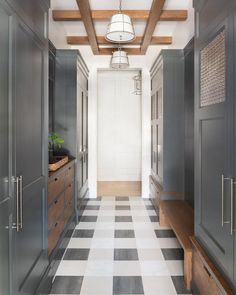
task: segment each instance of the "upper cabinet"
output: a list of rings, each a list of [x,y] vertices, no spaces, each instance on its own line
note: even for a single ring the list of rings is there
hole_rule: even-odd
[[[195,217],[195,235],[227,279],[235,286],[234,267],[236,267],[234,259],[236,251],[234,251],[236,206],[235,197],[236,166],[235,159],[235,114],[235,49],[234,45],[236,38],[234,29],[236,5],[235,1],[207,0],[209,1],[195,1],[196,17],[195,60],[195,206],[196,210]]]
[[[184,59],[183,50],[163,50],[151,69],[152,84],[151,109],[151,163],[152,173],[150,186],[151,191],[155,191],[151,184],[156,184],[156,196],[151,194],[152,198],[156,199],[155,203],[158,204],[161,199],[183,199],[184,195]]]

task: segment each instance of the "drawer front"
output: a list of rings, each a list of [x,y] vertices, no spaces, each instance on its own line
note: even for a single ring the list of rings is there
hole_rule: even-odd
[[[153,201],[156,204],[154,205],[158,207],[161,199],[161,194],[160,190],[152,180],[150,180],[150,197]]]
[[[65,173],[65,179],[66,187],[74,181],[75,170],[74,165],[74,164],[70,166],[69,166]]]
[[[74,208],[73,201],[72,199],[68,204],[65,210],[65,216],[64,214],[65,218],[65,222],[69,222],[68,221],[72,216],[74,212]]]
[[[65,195],[65,201],[67,207],[68,203],[72,201],[73,203],[74,189],[74,183],[72,183],[66,188]]]
[[[193,255],[193,281],[197,288],[199,292],[199,294],[209,294],[209,290],[211,290],[211,295],[223,295],[217,285],[208,268],[207,267],[200,258],[196,250],[194,250]]]
[[[53,177],[48,186],[48,204],[50,205],[57,196],[64,190],[65,184],[65,173],[62,173],[57,176]]]
[[[50,232],[48,238],[48,249],[49,255],[55,247],[59,239],[61,234],[63,231],[65,223],[64,220],[59,220],[54,226],[52,230]]]
[[[48,211],[48,225],[49,229],[57,222],[59,218],[62,214],[65,207],[65,197],[63,192],[56,200],[54,200]]]

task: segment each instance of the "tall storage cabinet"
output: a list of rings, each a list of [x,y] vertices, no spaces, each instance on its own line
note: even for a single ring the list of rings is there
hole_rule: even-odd
[[[183,199],[184,193],[184,58],[182,50],[163,50],[151,69],[152,84],[151,109],[151,162],[152,174],[150,178],[150,185],[151,197],[157,207],[161,199]]]
[[[235,187],[236,176],[235,135],[236,128],[235,123],[235,61],[235,48],[236,34],[235,30],[236,18],[236,1],[204,0],[194,2],[196,13],[195,63],[195,180],[195,233],[196,237],[221,272],[231,284],[236,292],[236,267],[235,258],[236,252],[235,237],[235,220],[236,216]]]
[[[11,0],[7,1],[0,0],[0,41],[1,45],[0,68],[0,109],[1,115],[0,139],[1,143],[0,154],[1,167],[0,171],[0,218],[1,222],[0,229],[0,254],[1,268],[5,271],[0,273],[0,294],[24,295],[35,294],[48,264],[47,251],[46,209],[47,173],[47,68],[47,48],[48,44],[47,27],[47,14],[49,7],[49,1],[34,1],[30,0],[18,1]]]
[[[79,215],[79,207],[84,196],[88,188],[88,125],[87,121],[88,107],[88,70],[81,56],[77,50],[57,50],[56,53],[55,99],[54,118],[54,126],[55,132],[59,133],[65,140],[64,146],[76,160],[75,163],[75,189],[77,211]]]

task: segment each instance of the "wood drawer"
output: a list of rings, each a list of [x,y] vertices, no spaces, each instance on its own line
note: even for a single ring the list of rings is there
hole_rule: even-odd
[[[65,195],[65,201],[66,207],[68,203],[72,201],[71,200],[73,201],[74,191],[74,183],[72,183],[66,188]]]
[[[61,220],[60,220],[54,224],[54,226],[50,232],[49,231],[48,242],[48,249],[49,255],[55,247],[60,237],[61,233],[62,233],[64,228],[65,222],[62,218]]]
[[[65,184],[65,174],[64,172],[56,176],[51,178],[48,187],[48,204],[50,205],[57,196],[64,190]]]
[[[57,199],[53,201],[53,202],[49,208],[48,213],[48,225],[49,229],[57,222],[59,218],[62,214],[65,206],[65,197],[63,192]]]
[[[152,200],[155,206],[155,207],[159,207],[159,204],[161,200],[161,189],[159,187],[152,178],[151,176],[150,179],[150,186],[149,184],[150,192],[150,197]]]
[[[73,201],[72,199],[68,204],[65,210],[65,215],[64,213],[65,221],[66,223],[72,216],[74,212],[74,208]]]
[[[223,295],[223,294],[218,287],[210,271],[207,266],[203,262],[198,254],[196,250],[194,250],[193,255],[193,280],[197,286],[199,293],[203,295],[205,294],[209,294],[209,290],[211,290],[211,295]]]
[[[65,173],[65,183],[66,187],[73,182],[74,182],[75,171],[74,164],[72,164],[72,165],[68,167]]]

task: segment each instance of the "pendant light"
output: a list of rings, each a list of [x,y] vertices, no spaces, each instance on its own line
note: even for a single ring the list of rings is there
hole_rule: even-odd
[[[135,38],[135,34],[133,24],[131,19],[130,16],[126,15],[127,14],[122,13],[122,0],[120,0],[120,6],[119,13],[113,15],[111,18],[105,38],[109,41],[111,42],[118,43],[123,43],[132,42]]]
[[[117,51],[113,52],[113,55],[112,55],[110,64],[113,69],[124,69],[128,67],[129,67],[129,61],[128,57],[127,52],[124,51],[119,47]]]

